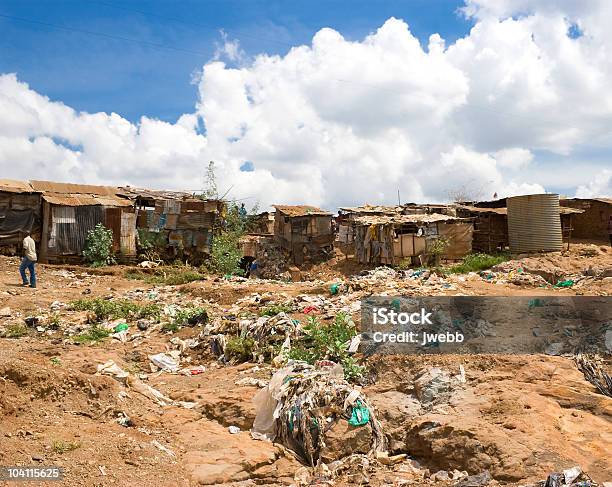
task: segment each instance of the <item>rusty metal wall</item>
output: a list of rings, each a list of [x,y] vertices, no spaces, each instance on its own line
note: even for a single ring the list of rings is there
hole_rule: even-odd
[[[123,256],[130,257],[136,256],[136,213],[124,212],[121,215],[120,247],[121,253]]]
[[[52,205],[51,224],[48,247],[48,253],[50,257],[70,255],[81,256],[85,243],[88,232],[94,228],[98,223],[104,223],[104,212],[102,207],[98,206],[88,206],[72,207]]]
[[[512,197],[507,198],[508,233],[511,253],[521,253],[555,251],[560,251],[563,247],[559,205],[559,194],[540,194]]]

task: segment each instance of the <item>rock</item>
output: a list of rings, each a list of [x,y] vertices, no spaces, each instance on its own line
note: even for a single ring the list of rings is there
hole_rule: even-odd
[[[560,342],[554,342],[556,343],[552,343],[545,349],[545,353],[548,355],[556,356],[561,354],[564,346],[564,344]]]
[[[137,323],[137,328],[141,331],[146,331],[150,326],[150,322],[149,322],[146,320],[139,320]]]
[[[448,398],[452,389],[452,385],[450,376],[448,373],[437,367],[431,368],[416,379],[414,384],[416,396],[422,403],[427,404],[434,402],[434,401]]]
[[[430,479],[436,481],[447,481],[451,479],[447,471],[441,470],[431,475]]]
[[[457,483],[455,487],[476,487],[485,486],[489,484],[492,479],[490,473],[487,471],[485,471],[477,475],[469,476],[463,480],[461,482]]]
[[[11,308],[7,306],[8,307],[1,308],[0,311],[0,317],[9,317],[12,315],[11,310]]]
[[[370,450],[372,442],[372,431],[369,424],[354,427],[348,424],[346,420],[342,419],[332,428],[325,434],[325,446],[321,453],[321,458],[324,463],[330,463],[355,453],[361,453],[365,454]]]

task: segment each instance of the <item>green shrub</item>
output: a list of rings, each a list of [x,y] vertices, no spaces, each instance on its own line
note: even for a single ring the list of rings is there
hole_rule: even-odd
[[[54,440],[52,444],[52,448],[55,453],[62,454],[78,449],[81,445],[77,442],[72,442],[61,440]]]
[[[258,315],[263,316],[275,316],[281,312],[288,313],[293,312],[293,307],[289,304],[271,304],[262,308]]]
[[[137,242],[139,254],[140,257],[146,260],[153,261],[160,261],[167,244],[167,238],[165,233],[161,232],[154,232],[144,229],[139,228],[137,231]]]
[[[4,333],[4,337],[9,338],[18,338],[27,335],[28,333],[27,327],[21,323],[10,323],[6,328]]]
[[[505,261],[509,260],[510,256],[504,253],[500,254],[492,255],[484,253],[478,253],[474,254],[471,254],[465,257],[461,263],[452,266],[444,271],[449,274],[461,274],[471,272],[476,272],[490,268]]]
[[[216,273],[226,275],[242,275],[243,271],[240,267],[240,262],[242,258],[242,254],[239,243],[240,234],[233,232],[229,232],[214,236],[212,244],[210,257],[208,264],[210,270]]]
[[[225,349],[226,358],[230,360],[234,359],[240,362],[248,361],[253,358],[253,353],[255,349],[255,343],[254,339],[247,337],[236,336],[230,338],[227,342]]]
[[[173,323],[177,325],[185,325],[189,324],[194,325],[201,323],[206,323],[208,320],[208,314],[206,309],[202,307],[194,306],[189,306],[180,309],[177,311],[173,319]]]
[[[345,378],[351,381],[361,379],[365,372],[365,367],[358,365],[356,360],[346,351],[347,344],[357,333],[355,325],[347,313],[338,313],[333,323],[329,324],[323,324],[315,317],[310,317],[307,324],[304,328],[304,337],[294,342],[288,356],[295,360],[302,360],[310,364],[325,359],[340,363],[343,367]]]
[[[87,331],[77,335],[73,338],[74,342],[82,344],[95,343],[103,340],[108,337],[112,332],[103,328],[98,325],[94,325]]]
[[[94,313],[98,321],[109,319],[131,318],[132,319],[158,319],[161,315],[161,307],[155,303],[146,303],[142,304],[123,299],[115,300],[108,300],[101,298],[78,299],[70,304],[71,309],[77,311],[90,311]]]
[[[83,254],[85,261],[94,267],[98,267],[106,265],[114,264],[115,260],[112,252],[113,236],[112,230],[108,229],[99,222],[94,229],[89,231],[86,238]]]

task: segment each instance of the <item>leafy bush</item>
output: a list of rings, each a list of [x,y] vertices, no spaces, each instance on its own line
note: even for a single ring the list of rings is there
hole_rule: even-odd
[[[83,344],[90,343],[94,343],[102,340],[106,338],[110,335],[110,331],[103,328],[98,325],[93,325],[89,330],[74,337],[74,342]]]
[[[227,342],[225,349],[226,358],[230,359],[234,359],[240,362],[248,361],[253,358],[253,352],[255,349],[255,343],[254,339],[247,337],[236,336],[230,338]]]
[[[353,381],[362,378],[365,372],[365,367],[358,365],[356,360],[346,351],[348,342],[358,333],[349,315],[345,313],[338,313],[333,323],[329,324],[323,324],[315,317],[310,317],[304,329],[305,336],[293,344],[288,357],[297,360],[302,360],[310,364],[325,359],[340,363],[344,370],[345,379]]]
[[[174,317],[173,322],[177,325],[184,325],[188,324],[195,325],[201,323],[206,323],[208,320],[208,314],[206,309],[202,307],[194,306],[190,306],[179,309]]]
[[[54,440],[52,444],[52,448],[55,453],[62,454],[72,451],[81,447],[80,443],[61,440]]]
[[[484,253],[477,253],[475,254],[471,254],[465,257],[462,262],[447,269],[445,273],[454,274],[461,274],[471,272],[476,272],[488,269],[509,259],[509,254],[502,254],[492,255]]]
[[[124,318],[141,319],[149,318],[158,319],[161,315],[161,309],[159,305],[155,303],[148,303],[142,304],[123,299],[117,300],[108,300],[101,298],[92,298],[88,299],[82,299],[72,302],[70,306],[72,310],[79,311],[90,311],[95,314],[97,320],[114,319]]]
[[[3,334],[5,338],[18,338],[27,335],[28,333],[27,327],[21,323],[10,323],[6,328],[4,334]]]
[[[208,264],[211,271],[221,274],[238,275],[244,274],[240,266],[240,262],[242,258],[242,253],[239,247],[239,241],[240,235],[233,232],[218,234],[213,239],[210,257]]]
[[[139,254],[139,257],[151,261],[157,261],[161,260],[167,244],[167,236],[162,232],[154,232],[144,229],[139,228],[137,231],[137,242]]]
[[[115,260],[112,252],[113,236],[112,230],[108,229],[99,222],[94,229],[89,231],[86,238],[83,254],[85,261],[94,267],[98,267],[106,265],[114,264]]]
[[[222,274],[238,275],[242,275],[244,271],[240,267],[240,262],[243,256],[240,248],[239,241],[242,236],[246,233],[249,223],[249,216],[246,210],[234,202],[228,205],[223,231],[220,235],[215,235],[212,242],[211,253],[208,265],[211,271]],[[251,209],[251,214],[257,211],[256,206]]]
[[[288,313],[293,312],[293,307],[288,304],[271,304],[264,307],[259,313],[260,316],[275,316],[281,312]]]

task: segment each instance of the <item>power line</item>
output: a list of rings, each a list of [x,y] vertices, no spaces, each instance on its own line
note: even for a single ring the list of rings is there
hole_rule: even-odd
[[[99,32],[76,28],[63,26],[46,22],[29,19],[2,14],[0,14],[0,17],[12,20],[49,27],[55,29],[95,36],[117,40],[137,43],[151,47],[163,49],[209,57],[211,54],[198,51],[191,50],[154,42]]]
[[[128,42],[136,43],[157,49],[162,49],[208,57],[210,54],[199,51],[181,48],[160,43],[153,42],[83,29],[63,26],[47,22],[2,14],[0,12],[0,18],[4,18],[27,23],[44,26],[60,30]],[[464,107],[488,112],[500,118],[507,117],[511,117],[537,123],[543,123],[554,125],[561,123],[559,119],[551,120],[536,119],[527,115],[512,113],[504,113],[491,107],[480,105],[472,102]],[[361,86],[405,96],[406,92],[395,89],[359,81],[336,78],[326,78],[330,81]],[[106,2],[96,2],[106,4]]]
[[[225,31],[226,30],[210,25],[208,25],[195,22],[176,17],[169,17],[146,11],[129,7],[120,6],[112,3],[98,0],[92,0],[90,2],[120,10],[137,13],[142,15],[180,23],[216,32],[217,33],[221,30]],[[293,44],[274,39],[255,36],[232,28],[231,33],[238,34],[243,38],[272,43],[292,48],[296,46]]]

